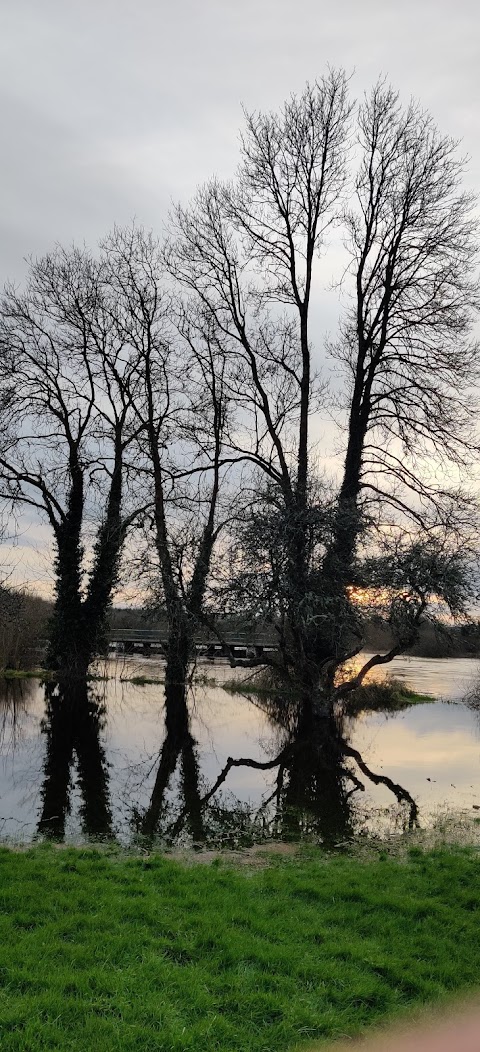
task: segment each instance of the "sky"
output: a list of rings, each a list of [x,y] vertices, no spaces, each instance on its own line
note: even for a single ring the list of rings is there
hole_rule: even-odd
[[[91,248],[115,223],[122,225],[135,221],[161,234],[171,203],[188,200],[198,184],[213,176],[231,178],[238,162],[238,138],[243,109],[277,109],[287,96],[322,74],[328,65],[344,67],[351,76],[352,95],[359,97],[383,73],[400,92],[405,102],[413,95],[430,111],[442,131],[462,140],[462,149],[470,158],[466,183],[474,190],[480,188],[480,10],[475,0],[339,0],[328,4],[323,0],[230,0],[134,0],[0,0],[0,139],[2,146],[0,214],[0,286],[8,279],[21,283],[26,273],[26,257],[42,255],[55,244],[86,243]],[[48,534],[33,525],[27,530],[22,561],[25,579],[44,591],[49,589],[45,555]],[[319,343],[324,332],[334,333],[338,309],[337,294],[326,290],[317,320]]]

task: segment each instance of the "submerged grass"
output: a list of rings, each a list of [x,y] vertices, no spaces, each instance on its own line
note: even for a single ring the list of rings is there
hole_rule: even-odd
[[[406,861],[391,860],[384,853],[366,862],[349,856],[329,857],[318,852],[302,859],[273,859],[265,869],[235,869],[221,864],[185,866],[161,856],[127,857],[94,850],[35,848],[24,852],[0,850],[0,1027],[2,1052],[35,1052],[47,1049],[96,1052],[151,1050],[175,1052],[279,1052],[313,1039],[352,1035],[398,1012],[473,988],[480,978],[480,944],[478,936],[480,889],[478,856],[471,850],[412,851]]]
[[[368,683],[359,687],[346,696],[343,705],[344,711],[349,715],[357,715],[363,712],[395,712],[403,710],[413,705],[431,703],[437,700],[432,696],[415,692],[409,688],[400,680],[387,677],[384,681]],[[219,684],[224,690],[232,694],[281,697],[286,696],[291,696],[291,691],[271,683],[261,674],[247,679],[232,679]]]
[[[16,669],[4,669],[0,671],[0,677],[6,680],[15,680],[34,679],[45,680],[51,678],[51,675],[45,670],[37,668],[35,669],[20,670]]]
[[[0,670],[0,678],[11,680],[37,679],[43,682],[49,682],[54,681],[58,678],[52,670],[44,669],[34,669],[32,670]],[[157,678],[153,678],[143,675],[129,677],[127,676],[119,676],[120,682],[126,682],[138,686],[153,685],[164,684],[164,679]],[[88,682],[106,682],[115,679],[115,675],[110,675],[106,673],[89,673],[86,678]]]
[[[137,675],[132,677],[126,676],[120,676],[120,682],[125,683],[130,683],[136,686],[159,685],[163,685],[166,680],[159,678],[149,677],[145,675]]]
[[[26,669],[6,669],[0,671],[0,678],[7,680],[16,680],[35,679],[44,682],[53,682],[59,677],[51,670],[44,668]],[[86,677],[87,682],[107,681],[114,677],[103,674],[89,673]]]
[[[271,696],[282,696],[291,694],[291,689],[289,692],[284,688],[264,686],[252,680],[237,680],[233,679],[217,683],[222,689],[231,694],[262,696],[266,695]]]
[[[345,696],[344,709],[347,715],[355,716],[363,712],[382,712],[386,713],[401,711],[413,705],[432,703],[438,700],[430,695],[420,694],[413,691],[402,681],[391,677],[379,682],[373,682],[365,684]]]

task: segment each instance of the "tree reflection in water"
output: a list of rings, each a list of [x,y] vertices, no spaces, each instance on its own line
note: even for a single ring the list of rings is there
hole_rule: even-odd
[[[82,833],[88,838],[98,840],[112,837],[112,818],[109,799],[109,780],[104,748],[100,736],[104,726],[105,708],[86,680],[77,680],[45,685],[46,712],[41,726],[46,738],[46,749],[43,781],[41,790],[42,808],[37,831],[47,838],[62,840],[65,835],[66,817],[70,814],[72,793],[74,788],[74,767],[77,772],[77,784],[81,800],[79,810]]]
[[[181,685],[165,699],[165,735],[148,804],[142,811],[133,800],[135,831],[143,839],[157,839],[166,843],[225,844],[232,846],[270,839],[296,840],[307,835],[329,846],[351,839],[355,832],[355,814],[352,804],[353,794],[364,790],[366,781],[387,786],[401,805],[405,828],[417,823],[418,808],[408,791],[385,776],[371,771],[358,751],[349,745],[341,715],[319,714],[314,705],[283,696],[245,696],[269,717],[275,743],[274,756],[263,761],[248,757],[229,758],[211,787],[204,786],[200,777],[198,749],[192,730],[185,686]],[[105,727],[105,707],[88,683],[78,680],[45,686],[46,713],[42,723],[46,744],[38,834],[60,840],[64,839],[74,791],[80,795],[79,815],[82,834],[88,839],[104,839],[113,837],[108,768],[102,738]],[[273,773],[274,785],[255,809],[225,794],[232,769],[242,767]],[[169,791],[175,775],[179,774],[175,794]]]
[[[137,822],[139,831],[144,837],[164,835],[170,819],[166,795],[169,784],[179,763],[179,793],[183,802],[181,827],[187,830],[194,842],[202,842],[205,838],[199,784],[199,765],[197,755],[197,744],[192,735],[186,695],[186,688],[184,684],[178,684],[178,689],[174,691],[171,684],[165,698],[165,739],[161,750],[155,782],[149,804],[144,814]]]
[[[0,750],[5,753],[10,749],[14,752],[22,738],[25,718],[28,714],[29,706],[32,697],[34,684],[31,679],[10,679],[0,677]]]
[[[201,796],[196,743],[192,735],[185,691],[166,710],[166,736],[161,752],[154,786],[149,805],[136,826],[145,837],[159,836],[172,844],[187,833],[194,842],[239,843],[248,839],[296,839],[308,835],[329,846],[353,838],[352,795],[365,789],[365,783],[356,772],[375,785],[384,784],[402,806],[404,826],[412,829],[418,818],[417,804],[407,790],[386,776],[375,773],[367,766],[360,753],[349,745],[345,735],[342,716],[318,714],[313,703],[298,703],[292,698],[270,696],[260,702],[252,696],[246,696],[267,714],[280,739],[275,757],[262,762],[249,757],[229,758],[212,786]],[[241,767],[276,772],[275,787],[253,814],[237,803],[219,802],[218,793],[226,786],[230,770]],[[167,788],[180,761],[179,797],[175,803],[176,816],[171,821],[172,807],[167,801]]]
[[[230,758],[211,789],[201,801],[204,807],[223,785],[232,767],[249,766],[264,770],[277,768],[275,789],[264,801],[258,813],[264,817],[264,831],[279,839],[294,839],[308,834],[328,846],[351,838],[354,834],[352,799],[354,792],[365,790],[365,785],[353,768],[351,760],[366,779],[376,785],[383,784],[390,790],[402,806],[404,827],[412,828],[418,822],[418,807],[408,791],[388,777],[371,771],[358,751],[352,748],[345,738],[342,715],[318,714],[314,702],[297,702],[295,698],[271,695],[260,701],[250,696],[263,710],[280,733],[280,749],[272,760],[262,763],[247,758],[237,759]],[[267,809],[273,804],[274,814],[268,819]]]

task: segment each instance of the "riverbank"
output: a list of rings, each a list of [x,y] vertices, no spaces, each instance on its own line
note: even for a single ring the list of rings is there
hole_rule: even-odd
[[[346,855],[332,857],[318,850],[297,857],[268,856],[268,865],[235,867],[218,858],[205,865],[186,865],[161,856],[128,856],[106,850],[36,847],[22,852],[0,849],[0,927],[2,948],[0,966],[0,1028],[3,1052],[38,1052],[47,1048],[86,1052],[131,1052],[142,1049],[207,1052],[278,1052],[317,1040],[355,1035],[391,1016],[475,987],[480,981],[480,944],[478,938],[480,899],[479,856],[473,849],[412,850],[406,859],[392,859],[383,851],[366,860]]]

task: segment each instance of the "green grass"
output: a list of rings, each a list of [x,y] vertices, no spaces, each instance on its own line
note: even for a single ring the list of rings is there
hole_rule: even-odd
[[[29,679],[37,679],[44,680],[52,677],[46,670],[40,669],[19,670],[15,669],[2,669],[0,673],[1,678],[8,680]]]
[[[120,682],[125,683],[130,683],[136,686],[157,685],[163,685],[166,680],[158,678],[153,678],[143,675],[138,675],[132,677],[124,676],[120,676]]]
[[[291,694],[291,689],[287,690],[285,687],[281,687],[262,685],[261,682],[255,682],[255,678],[247,679],[235,679],[227,680],[218,684],[222,689],[231,694],[256,695],[270,695],[279,696]]]
[[[412,851],[405,863],[381,854],[367,861],[347,856],[329,857],[318,853],[303,859],[275,859],[266,868],[229,868],[222,863],[186,866],[162,857],[124,857],[99,851],[36,847],[24,853],[0,849],[0,1046],[3,1052],[36,1052],[40,1050],[176,1052],[278,1052],[313,1039],[352,1035],[394,1014],[472,987],[480,980],[480,942],[478,935],[480,896],[479,861],[473,850]]]
[[[120,682],[125,683],[130,683],[136,686],[157,685],[165,685],[165,679],[149,677],[142,674],[131,676],[120,676]],[[220,685],[216,679],[202,674],[201,674],[194,677],[194,684],[205,687],[212,686],[214,687]]]
[[[387,677],[384,681],[364,684],[346,696],[342,706],[347,715],[356,716],[363,712],[383,712],[387,713],[401,711],[413,705],[431,703],[437,700],[430,695],[419,694],[406,686],[402,681]],[[291,691],[271,685],[261,676],[243,680],[228,680],[220,684],[222,689],[232,694],[284,697],[291,697]]]
[[[55,673],[47,669],[19,670],[9,670],[0,670],[0,678],[10,680],[37,679],[43,682],[54,681],[58,678]],[[120,676],[120,682],[128,682],[140,686],[152,684],[163,684],[165,680],[140,675],[139,676],[125,677]],[[106,673],[88,673],[86,678],[88,682],[106,682],[115,678],[115,676],[111,676]]]
[[[13,680],[36,679],[46,682],[54,681],[58,678],[53,670],[38,668],[36,669],[23,670],[19,669],[5,669],[0,671],[0,678],[8,680]],[[113,677],[103,674],[89,673],[86,678],[88,682],[107,681]]]
[[[355,716],[363,712],[382,712],[386,713],[401,711],[414,705],[431,703],[438,700],[430,695],[419,694],[408,688],[404,682],[390,677],[383,681],[367,683],[358,688],[350,694],[346,695],[344,705],[345,711],[348,715]]]

